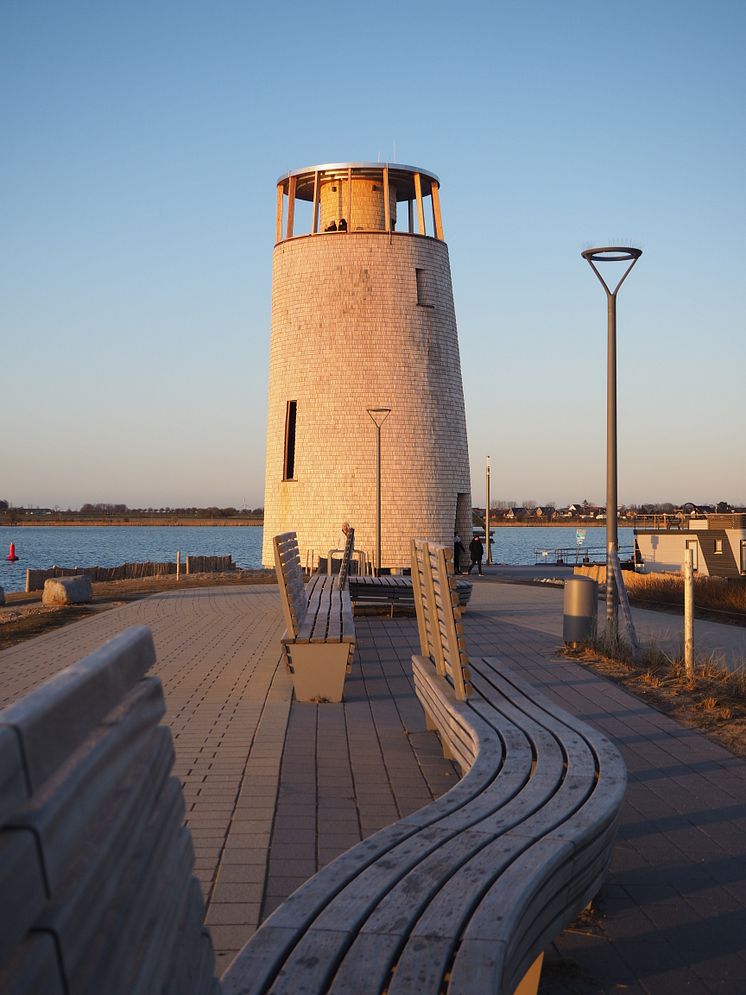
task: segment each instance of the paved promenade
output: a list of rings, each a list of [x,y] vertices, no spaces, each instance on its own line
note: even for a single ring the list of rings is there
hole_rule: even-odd
[[[342,705],[297,704],[279,658],[280,615],[276,589],[263,587],[206,590],[154,596],[14,647],[0,654],[0,700],[4,704],[130,624],[149,624],[153,629],[177,753],[211,926],[222,964],[250,936],[259,920],[311,873],[349,845],[448,789],[457,778],[454,769],[440,756],[435,735],[427,732],[409,678],[409,658],[417,642],[415,619],[357,618],[358,651]],[[471,654],[501,656],[571,711],[594,723],[618,743],[628,765],[630,784],[611,875],[599,901],[598,915],[562,933],[549,957],[540,991],[545,995],[692,992],[746,993],[746,764],[693,730],[684,728],[578,664],[557,656],[562,623],[559,592],[478,580],[464,626]]]
[[[709,659],[732,670],[746,666],[746,627],[725,624],[697,617],[694,621],[694,637],[695,655],[697,659]],[[653,610],[632,606],[631,611],[637,634],[641,642],[654,646],[670,655],[683,655],[683,616],[672,612]],[[533,610],[534,622],[545,630],[561,637],[562,628],[558,621],[561,616],[564,592],[561,588],[534,584],[531,590],[545,592],[531,595],[528,599],[538,610]],[[535,567],[485,566],[485,575],[511,583],[529,584],[541,577],[572,577],[572,567]],[[602,600],[599,604],[599,621],[603,623],[605,604]]]

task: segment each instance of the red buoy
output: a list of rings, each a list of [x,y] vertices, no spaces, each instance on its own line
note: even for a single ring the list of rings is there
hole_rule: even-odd
[[[15,544],[11,541],[9,548],[9,552],[7,556],[6,555],[6,560],[11,562],[15,562],[19,559],[15,552]]]

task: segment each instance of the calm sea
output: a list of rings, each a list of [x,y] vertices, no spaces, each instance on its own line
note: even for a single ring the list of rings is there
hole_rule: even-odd
[[[258,527],[118,526],[31,527],[0,527],[0,585],[7,591],[25,590],[25,569],[45,569],[53,565],[69,567],[100,566],[116,566],[123,563],[148,561],[163,562],[175,560],[177,550],[181,550],[182,564],[186,555],[224,556],[230,554],[239,566],[253,568],[261,566],[262,529]],[[11,540],[15,543],[18,562],[10,563],[5,560]]]
[[[25,569],[44,569],[54,565],[70,567],[81,566],[114,566],[127,562],[175,560],[176,550],[181,550],[182,561],[186,555],[222,556],[230,554],[239,566],[249,568],[261,567],[262,528],[258,527],[187,527],[130,526],[30,527],[16,528],[2,526],[0,530],[0,585],[7,591],[25,590]],[[493,558],[494,562],[518,565],[536,563],[536,551],[547,551],[546,561],[552,563],[556,548],[576,548],[576,528],[549,528],[545,527],[513,528],[494,529]],[[588,527],[582,548],[602,549],[605,542],[605,529]],[[632,529],[624,528],[619,530],[620,550],[632,545]],[[15,542],[19,562],[11,563],[4,560],[11,541]],[[468,537],[462,537],[468,547]]]

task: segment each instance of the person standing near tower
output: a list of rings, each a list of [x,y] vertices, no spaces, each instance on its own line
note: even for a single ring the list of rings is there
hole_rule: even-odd
[[[466,551],[458,533],[454,537],[453,554],[454,570],[454,574],[459,575],[461,574],[461,555],[465,553]]]
[[[475,532],[469,546],[471,561],[468,573],[470,575],[474,566],[477,566],[479,575],[482,576],[482,561],[484,553],[484,548],[478,535]]]

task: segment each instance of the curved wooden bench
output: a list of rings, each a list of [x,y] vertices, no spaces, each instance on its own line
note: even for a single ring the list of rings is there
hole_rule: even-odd
[[[311,878],[274,912],[234,961],[223,979],[225,992],[235,995],[312,992],[364,993],[522,993],[536,992],[543,950],[595,895],[608,868],[627,776],[619,753],[603,736],[559,709],[495,660],[475,660],[469,673],[446,548],[419,543],[413,552],[420,632],[425,653],[413,658],[415,685],[430,724],[438,730],[446,753],[458,761],[465,776],[445,796],[357,845]]]
[[[183,826],[184,808],[179,781],[171,775],[173,746],[169,728],[159,724],[165,708],[160,680],[145,674],[155,659],[152,637],[145,627],[128,630],[0,712],[0,992],[22,995],[109,995],[209,993],[219,991],[199,883],[192,875],[193,855],[190,832]]]

